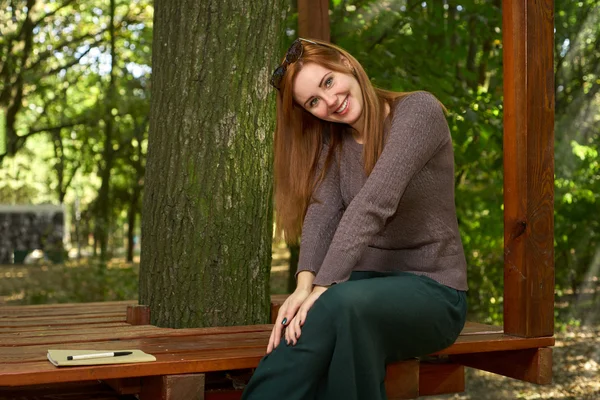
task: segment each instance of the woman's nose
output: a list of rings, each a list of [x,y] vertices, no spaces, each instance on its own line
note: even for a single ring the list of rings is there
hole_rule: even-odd
[[[337,96],[336,96],[332,94],[329,94],[325,96],[325,100],[327,105],[330,109],[337,106]]]

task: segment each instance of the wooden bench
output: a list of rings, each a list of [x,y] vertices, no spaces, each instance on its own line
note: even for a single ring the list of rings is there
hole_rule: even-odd
[[[39,399],[40,385],[81,382],[91,385],[103,381],[120,394],[139,394],[140,400],[167,399],[204,399],[213,400],[240,399],[240,388],[250,376],[249,371],[256,366],[264,353],[272,325],[243,326],[219,328],[171,329],[149,325],[149,309],[144,306],[137,306],[135,302],[98,303],[9,307],[0,307],[0,400],[4,393],[21,393],[37,391]],[[387,366],[386,385],[389,399],[404,399],[427,395],[464,391],[464,366],[470,366],[539,384],[550,383],[552,337],[526,339],[503,334],[499,327],[474,323],[468,323],[456,343],[424,360],[410,360]],[[45,359],[48,348],[93,349],[121,349],[138,348],[157,357],[157,362],[69,368],[56,368]],[[272,302],[273,315],[284,300],[285,296],[274,296]]]

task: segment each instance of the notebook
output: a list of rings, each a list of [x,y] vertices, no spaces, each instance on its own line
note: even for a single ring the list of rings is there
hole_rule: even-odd
[[[103,365],[113,364],[134,363],[157,361],[155,357],[140,350],[123,350],[119,349],[118,351],[129,351],[133,354],[123,356],[113,357],[107,357],[77,360],[67,360],[68,355],[69,356],[112,352],[116,350],[48,350],[47,357],[50,362],[57,367],[76,366]]]

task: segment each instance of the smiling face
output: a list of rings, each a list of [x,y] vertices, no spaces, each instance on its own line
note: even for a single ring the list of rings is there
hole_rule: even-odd
[[[293,97],[295,101],[313,115],[323,120],[348,124],[358,131],[362,131],[363,98],[361,89],[357,80],[353,75],[331,70],[315,63],[305,63],[295,77],[293,85]]]

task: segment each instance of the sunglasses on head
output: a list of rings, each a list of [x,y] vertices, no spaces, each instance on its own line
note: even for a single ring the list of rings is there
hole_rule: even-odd
[[[277,67],[273,73],[271,78],[270,83],[275,89],[280,90],[280,86],[288,66],[293,63],[300,59],[303,53],[302,40],[316,45],[317,43],[308,39],[298,38],[293,42],[289,48],[286,53],[285,58],[281,65]]]

